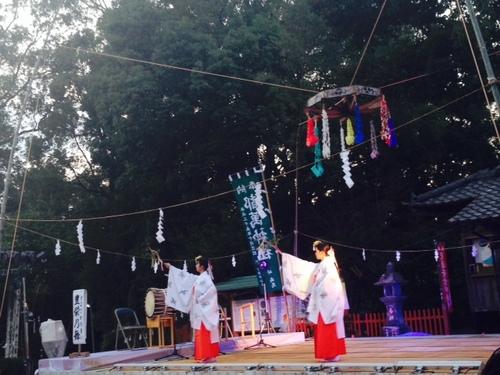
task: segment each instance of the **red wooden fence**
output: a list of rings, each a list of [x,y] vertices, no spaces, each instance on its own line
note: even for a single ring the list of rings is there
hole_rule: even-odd
[[[422,332],[434,335],[438,335],[449,334],[446,329],[445,322],[446,316],[440,308],[427,308],[429,309],[410,310],[404,311],[404,318],[406,323],[413,332]],[[345,317],[346,328],[351,335],[359,337],[383,336],[382,328],[385,324],[386,320],[386,313],[367,313],[363,314],[357,313],[351,313]]]

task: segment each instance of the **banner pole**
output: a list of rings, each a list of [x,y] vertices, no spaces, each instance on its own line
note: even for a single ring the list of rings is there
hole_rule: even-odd
[[[262,182],[264,189],[268,206],[271,223],[273,234],[273,240],[274,246],[278,247],[276,232],[272,210],[270,201],[269,194],[264,173],[264,166],[262,165],[259,167],[261,168]],[[286,312],[288,329],[289,332],[292,332],[290,314],[287,297],[284,288],[284,284],[283,279],[281,262],[280,258],[278,254],[276,254],[278,264],[282,287],[282,293],[284,300]]]

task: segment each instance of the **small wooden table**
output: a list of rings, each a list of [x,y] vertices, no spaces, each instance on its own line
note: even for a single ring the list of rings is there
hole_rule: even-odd
[[[174,346],[175,330],[175,321],[173,316],[154,316],[154,317],[146,319],[146,325],[148,329],[149,342],[149,346],[153,348],[153,330],[156,329],[158,336],[158,345],[155,345],[160,347],[169,346]],[[165,338],[164,331],[166,328],[170,328],[170,345],[165,345]]]

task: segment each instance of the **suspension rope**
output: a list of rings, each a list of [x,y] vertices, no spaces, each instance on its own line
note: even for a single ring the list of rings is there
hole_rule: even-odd
[[[365,54],[373,36],[384,9],[387,2],[387,0],[384,0],[372,29],[368,39],[365,45],[358,63],[352,78],[349,84],[350,85],[352,85],[357,75],[359,69],[364,58]]]
[[[497,139],[500,144],[500,133],[495,119],[491,110],[491,104],[487,93],[486,88],[478,63],[477,59],[468,30],[465,20],[465,16],[463,12],[462,7],[459,0],[455,0],[460,13],[460,17],[469,46],[474,63],[481,85],[483,89],[483,92],[488,108],[489,115],[496,134]],[[500,111],[500,108],[497,109]]]
[[[17,236],[18,224],[20,220],[20,216],[24,195],[29,167],[30,166],[26,165],[21,186],[20,195],[16,216],[15,224],[13,224],[14,228],[12,237],[11,246],[4,284],[1,301],[0,308],[0,319],[2,316],[4,307],[5,299],[9,282],[9,278],[11,269],[12,262]],[[31,134],[27,151],[27,159],[29,162],[33,141],[33,134]],[[37,100],[36,108],[34,113],[37,113],[39,100]]]
[[[77,48],[61,45],[62,48],[64,48],[95,55],[103,56],[126,61],[133,62],[155,66],[170,69],[193,73],[211,76],[255,84],[280,88],[311,93],[318,93],[318,91],[314,90],[285,85],[250,79],[229,75],[210,72],[198,69],[182,67],[169,64],[160,63],[139,59],[121,56],[119,55],[102,52],[93,51],[87,49]]]

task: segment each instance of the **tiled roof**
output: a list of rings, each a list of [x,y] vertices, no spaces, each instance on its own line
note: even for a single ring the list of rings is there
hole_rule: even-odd
[[[500,218],[500,165],[495,168],[480,171],[467,177],[435,189],[426,193],[412,197],[411,206],[428,206],[461,202],[466,203],[470,201],[465,207],[449,220],[451,222],[457,222],[495,218]]]

